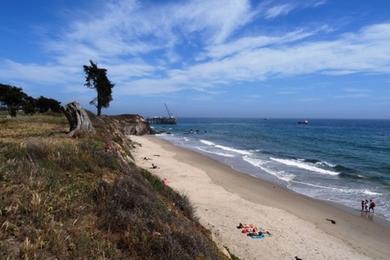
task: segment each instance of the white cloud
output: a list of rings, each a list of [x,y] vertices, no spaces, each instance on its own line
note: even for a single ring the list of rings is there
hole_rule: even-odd
[[[246,45],[240,45],[243,49],[234,48],[234,54],[228,57],[195,64],[184,69],[168,71],[166,77],[151,80],[145,79],[131,83],[123,91],[128,94],[145,93],[149,94],[162,92],[177,91],[187,88],[199,89],[225,85],[234,85],[234,82],[264,80],[271,77],[285,77],[297,75],[316,73],[328,74],[375,73],[390,73],[390,50],[388,46],[390,42],[390,24],[383,24],[369,26],[362,29],[357,33],[341,35],[337,39],[325,41],[306,41],[290,45],[273,45],[249,50]],[[226,53],[226,48],[224,44],[221,53]],[[141,85],[148,86],[147,90],[142,90]]]
[[[284,35],[276,36],[269,36],[263,35],[259,36],[245,37],[240,38],[237,40],[217,45],[211,45],[206,47],[207,53],[201,55],[201,59],[206,57],[217,58],[221,58],[232,55],[236,54],[243,51],[253,50],[259,48],[272,45],[279,45],[293,42],[298,41],[311,36],[318,32],[316,31],[310,32],[306,32],[302,30],[298,30],[289,32]]]
[[[289,4],[279,4],[281,5],[277,5],[273,6],[266,11],[265,16],[266,19],[272,19],[279,16],[286,15],[294,9],[296,8],[293,5]]]
[[[251,31],[249,36],[244,27],[256,19],[277,17],[286,14],[294,9],[316,7],[325,3],[325,1],[292,1],[288,4],[269,2],[264,6],[253,8],[249,1],[229,0],[223,1],[223,7],[220,0],[196,0],[177,3],[146,5],[142,1],[123,0],[108,3],[99,16],[89,14],[71,22],[68,27],[59,30],[58,36],[42,43],[51,61],[43,64],[28,64],[5,60],[0,66],[0,77],[9,80],[17,80],[33,84],[42,84],[62,86],[83,85],[82,65],[92,59],[108,69],[109,76],[116,85],[116,91],[119,95],[128,94],[153,94],[191,89],[203,91],[219,86],[232,86],[239,82],[265,80],[274,77],[285,77],[315,73],[334,75],[357,73],[390,73],[390,23],[376,24],[365,27],[358,31],[340,35],[333,35],[331,39],[315,40],[320,33],[329,32],[329,27],[323,26],[316,30],[302,28],[280,33],[274,31],[272,35]],[[190,47],[191,51],[179,51]],[[196,58],[185,57],[191,55]]]
[[[307,0],[303,1],[292,0],[288,1],[284,1],[279,3],[274,4],[275,1],[266,1],[259,5],[263,7],[263,15],[265,19],[271,20],[281,16],[285,16],[289,14],[291,12],[295,10],[310,8],[315,8],[323,5],[328,1],[324,0]]]
[[[57,83],[68,82],[73,76],[79,72],[79,69],[71,67],[66,67],[55,64],[39,65],[41,64],[25,64],[19,63],[9,60],[2,60],[0,66],[0,78],[6,79],[14,81],[37,82],[44,84],[55,84]]]

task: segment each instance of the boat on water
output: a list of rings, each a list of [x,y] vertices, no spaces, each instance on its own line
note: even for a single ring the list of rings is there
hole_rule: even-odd
[[[151,124],[176,124],[176,119],[172,114],[168,108],[168,107],[165,103],[164,105],[168,115],[167,117],[165,116],[156,116],[148,118],[147,117],[147,121]]]
[[[309,123],[309,121],[308,120],[304,120],[302,121],[298,121],[297,124],[308,125]]]

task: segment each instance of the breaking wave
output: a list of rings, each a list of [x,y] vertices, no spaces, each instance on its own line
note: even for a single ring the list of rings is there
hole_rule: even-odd
[[[315,164],[311,163],[307,163],[303,161],[305,160],[295,159],[282,159],[270,157],[271,160],[275,161],[288,166],[292,166],[298,168],[321,174],[330,175],[336,176],[340,174],[339,172],[332,171],[324,169],[317,167]]]
[[[277,171],[271,170],[263,166],[263,165],[267,163],[268,162],[259,159],[248,157],[250,156],[243,156],[243,160],[254,166],[259,168],[264,171],[276,177],[281,180],[288,182],[292,181],[296,176],[294,174],[290,174],[286,173],[283,171]]]
[[[252,153],[248,151],[242,150],[237,149],[226,146],[219,145],[207,140],[201,139],[200,142],[206,145],[210,146],[214,146],[216,148],[227,151],[232,152],[239,154],[246,155],[251,155]]]

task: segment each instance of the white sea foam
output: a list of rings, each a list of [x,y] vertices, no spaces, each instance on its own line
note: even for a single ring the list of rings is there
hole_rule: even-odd
[[[383,194],[381,193],[379,193],[371,191],[367,189],[366,188],[363,192],[364,194],[374,196],[379,196]]]
[[[328,170],[323,169],[315,166],[313,164],[302,162],[304,161],[288,159],[283,159],[275,158],[271,157],[270,159],[277,162],[290,166],[296,167],[302,169],[308,170],[309,171],[318,173],[322,174],[331,175],[335,176],[340,174],[340,173]]]
[[[342,193],[349,193],[358,194],[365,193],[363,194],[374,196],[379,196],[383,194],[375,192],[374,192],[367,189],[361,190],[363,189],[357,189],[339,188],[326,186],[315,184],[308,183],[304,182],[296,181],[294,179],[293,183],[296,183],[308,186],[322,189],[326,189],[336,191]]]
[[[248,151],[242,150],[237,149],[225,146],[214,144],[216,143],[207,140],[201,139],[200,142],[206,145],[210,146],[214,146],[216,148],[223,150],[240,154],[245,155],[251,155],[252,153]]]
[[[247,156],[242,156],[243,160],[254,166],[259,168],[264,171],[276,177],[281,180],[288,182],[289,182],[295,178],[295,175],[291,174],[287,174],[283,171],[274,171],[267,168],[263,166],[263,165],[267,163],[267,162],[260,159],[254,158]]]
[[[219,145],[215,145],[215,147],[223,150],[233,152],[244,155],[251,155],[252,153],[248,151],[242,150],[237,149],[225,146]]]
[[[319,161],[321,162],[317,162],[314,164],[321,166],[335,167],[336,165],[330,163],[325,161]]]
[[[215,146],[216,144],[210,141],[201,139],[200,142],[207,145],[211,146]]]
[[[358,190],[354,189],[344,189],[333,187],[326,186],[315,184],[303,182],[294,180],[293,182],[296,183],[312,187],[324,189],[335,190],[345,193],[357,192],[356,191]]]
[[[188,142],[190,140],[186,137],[183,138],[185,142]]]
[[[225,157],[229,157],[232,158],[236,156],[232,154],[218,152],[212,151],[207,150],[200,147],[196,147],[198,150],[208,153],[217,155]]]

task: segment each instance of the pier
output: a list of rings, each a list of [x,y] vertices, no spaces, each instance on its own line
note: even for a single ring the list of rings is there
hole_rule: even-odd
[[[168,115],[168,117],[160,116],[156,116],[148,118],[147,117],[147,121],[151,124],[176,124],[176,119],[172,114],[168,108],[168,107],[165,103],[164,105]]]

